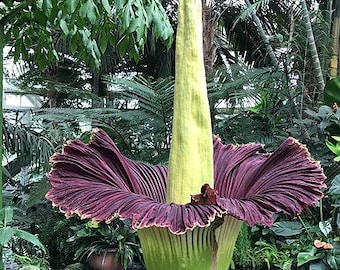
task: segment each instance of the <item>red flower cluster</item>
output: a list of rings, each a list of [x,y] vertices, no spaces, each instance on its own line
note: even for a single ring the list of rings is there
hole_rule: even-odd
[[[333,104],[333,110],[336,111],[337,111],[338,107],[338,105],[335,101]]]

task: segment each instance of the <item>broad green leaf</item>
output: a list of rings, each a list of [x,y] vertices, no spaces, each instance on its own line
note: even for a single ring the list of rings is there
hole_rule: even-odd
[[[333,269],[337,269],[335,270],[339,269],[335,260],[335,258],[333,254],[331,253],[327,253],[327,262],[331,267]]]
[[[51,0],[44,0],[43,3],[43,7],[42,5],[43,10],[47,17],[51,17],[50,16],[52,12],[53,7],[52,2]]]
[[[70,49],[72,54],[75,54],[77,50],[79,45],[78,42],[78,38],[77,36],[73,36],[70,40]]]
[[[91,0],[87,0],[82,6],[79,10],[79,13],[83,19],[84,18],[87,17],[89,20],[91,24],[95,24],[95,23],[97,19],[97,15],[99,15],[99,13],[97,7],[93,1]]]
[[[340,142],[340,136],[331,136],[335,141]]]
[[[69,32],[69,31],[66,21],[63,19],[61,19],[60,22],[60,27],[62,30],[65,36],[68,36]]]
[[[340,156],[340,148],[335,145],[327,139],[325,141],[326,145],[335,155]]]
[[[281,222],[275,222],[271,228],[269,229],[272,231],[277,235],[282,236],[291,236],[300,234],[302,231],[302,226],[300,222],[294,221],[283,221]]]
[[[319,227],[322,233],[327,237],[328,235],[332,230],[332,228],[330,220],[325,220],[327,221],[320,221],[319,223]]]
[[[302,265],[307,263],[308,262],[322,258],[323,254],[319,253],[316,254],[317,249],[314,247],[313,247],[308,251],[304,252],[300,252],[297,257],[297,265],[298,267]]]
[[[70,14],[74,13],[78,5],[79,1],[80,0],[69,0],[65,1],[65,2],[67,6],[67,12]]]
[[[339,195],[340,193],[340,175],[336,175],[333,180],[331,186],[329,188],[329,193],[334,196],[335,195]]]
[[[35,3],[37,8],[41,10],[42,10],[43,2],[43,0],[36,0],[36,2]]]
[[[27,241],[37,246],[46,253],[46,249],[45,247],[36,236],[26,231],[16,228],[14,228],[14,234],[18,236],[18,237]]]
[[[79,14],[81,18],[86,18],[88,9],[89,4],[90,5],[89,1],[90,3],[90,0],[87,0],[86,2],[82,4],[79,10]]]
[[[0,229],[0,246],[3,246],[7,244],[14,235],[14,229],[11,227],[4,227]]]
[[[103,54],[106,51],[108,43],[107,31],[103,30],[102,32],[101,30],[100,37],[100,50]]]
[[[328,81],[325,86],[324,93],[324,98],[325,104],[331,107],[332,107],[334,103],[338,103],[336,104],[340,105],[340,76],[338,76]]]
[[[46,25],[47,19],[47,18],[44,12],[43,12],[39,10],[38,10],[36,11],[32,14],[32,15],[35,20],[41,25]]]
[[[119,54],[121,57],[124,56],[127,50],[127,48],[129,44],[129,38],[128,36],[124,36],[124,38],[123,36],[119,43]]]
[[[108,0],[102,0],[102,4],[104,8],[109,15],[111,15],[111,8]]]

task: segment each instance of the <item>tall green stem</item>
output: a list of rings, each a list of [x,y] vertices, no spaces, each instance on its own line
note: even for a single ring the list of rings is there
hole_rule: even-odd
[[[212,133],[209,104],[207,94],[205,72],[203,57],[202,12],[202,4],[200,0],[180,0],[178,8],[179,12],[176,45],[176,63],[173,131],[170,158],[167,192],[167,203],[187,204],[190,199],[190,195],[199,193],[202,185],[206,183],[213,187],[213,152]],[[208,226],[203,228],[197,227],[183,234],[177,235],[172,233],[166,228],[153,227],[141,229],[138,232],[142,247],[146,266],[148,270],[202,270],[227,270],[231,262],[234,247],[242,222],[231,217],[227,217],[223,220],[217,219]]]
[[[207,95],[206,82],[203,54],[202,13],[202,5],[200,0],[180,0],[178,8],[178,22],[176,42],[176,60],[174,106],[172,141],[170,155],[169,171],[167,191],[167,203],[174,202],[180,204],[184,204],[190,202],[190,195],[199,193],[202,185],[206,183],[213,187],[213,162],[212,133],[209,104]]]

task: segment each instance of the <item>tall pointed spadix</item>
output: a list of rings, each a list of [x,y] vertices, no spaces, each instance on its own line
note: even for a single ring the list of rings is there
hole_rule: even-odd
[[[202,20],[202,7],[201,0],[180,0],[178,8],[178,22],[176,42],[176,60],[174,110],[173,122],[172,141],[170,155],[167,195],[167,203],[174,202],[180,204],[188,203],[190,199],[190,194],[194,194],[199,193],[202,185],[208,183],[212,188],[213,184],[213,155],[211,123],[209,105],[207,94],[203,55]]]

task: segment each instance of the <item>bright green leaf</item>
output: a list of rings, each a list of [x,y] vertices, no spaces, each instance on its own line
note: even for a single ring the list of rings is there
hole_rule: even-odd
[[[69,31],[66,21],[63,19],[61,19],[60,22],[60,27],[66,37],[67,35],[68,37]]]
[[[36,2],[35,3],[37,8],[41,10],[42,10],[43,2],[43,0],[36,0]]]
[[[340,142],[340,136],[331,136],[335,141]]]
[[[52,2],[51,0],[44,0],[43,3],[43,7],[42,5],[43,10],[47,17],[50,17],[52,12],[53,7]]]
[[[86,0],[86,1],[81,7],[79,10],[79,13],[82,18],[83,18],[87,17],[91,24],[94,24],[96,21],[99,14],[98,9],[94,2],[91,0]]]
[[[26,231],[16,228],[14,228],[14,234],[18,236],[18,237],[27,241],[37,246],[41,249],[46,253],[46,249],[45,247],[39,240],[36,236]]]
[[[86,2],[82,4],[79,10],[79,14],[81,18],[86,18],[87,14],[88,6],[90,1],[88,0]]]
[[[14,229],[11,227],[4,227],[0,229],[0,246],[3,246],[7,244],[14,235]]]
[[[67,12],[70,14],[74,13],[77,8],[78,4],[79,4],[79,0],[69,0],[65,1],[65,2],[67,6]]]
[[[326,142],[326,145],[335,155],[340,156],[340,148],[335,145],[327,139],[326,138],[325,144]]]
[[[102,4],[104,8],[109,15],[111,15],[111,8],[108,0],[102,0]]]

